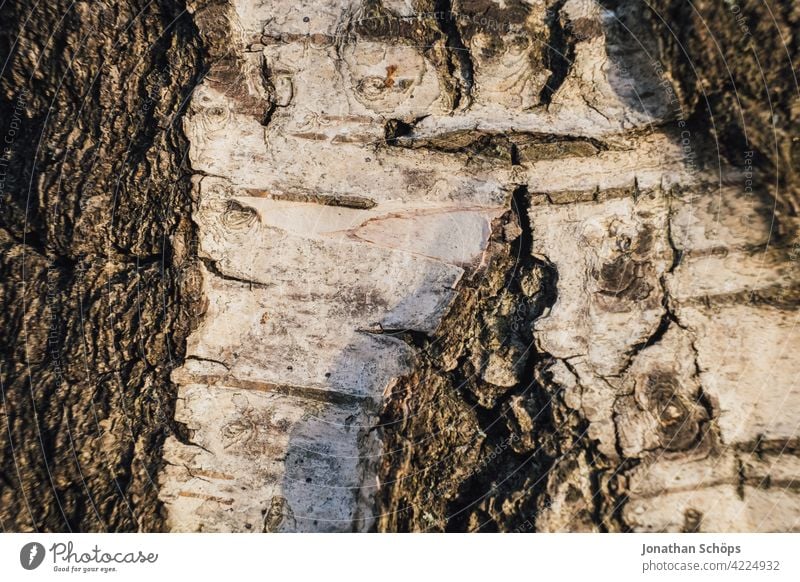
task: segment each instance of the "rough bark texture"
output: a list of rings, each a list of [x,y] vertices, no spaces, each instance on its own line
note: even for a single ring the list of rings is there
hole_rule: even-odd
[[[26,28],[24,10],[9,7],[18,30],[4,31],[4,49],[14,55],[2,77],[4,127],[19,118],[11,174],[23,177],[3,200],[3,315],[8,333],[3,377],[2,521],[5,529],[160,529],[212,531],[780,531],[800,528],[798,346],[797,145],[798,89],[791,62],[797,55],[798,8],[772,2],[533,0],[332,0],[328,2],[218,0],[189,5],[190,17],[173,3],[124,5],[124,14],[48,8]],[[32,87],[24,108],[14,101],[28,84]],[[185,119],[180,107],[194,87]],[[208,73],[193,87],[205,58]],[[191,186],[183,173],[186,147]]]
[[[759,190],[770,197],[777,198],[775,209],[776,226],[772,243],[782,246],[795,236],[792,219],[797,216],[800,184],[797,178],[798,146],[795,138],[799,114],[798,95],[797,59],[800,49],[797,31],[800,24],[800,7],[794,2],[744,0],[740,2],[680,2],[658,0],[651,3],[650,27],[659,43],[659,54],[681,92],[685,110],[697,123],[697,128],[710,134],[715,140],[708,157],[715,164],[718,151],[729,162],[740,168],[745,165],[745,153],[753,150]]]
[[[537,295],[533,303],[511,283],[502,289],[513,307],[497,310],[497,278],[465,292],[482,298],[468,316],[457,307],[427,348],[427,363],[394,389],[383,419],[391,427],[385,444],[382,529],[500,531],[728,531],[797,530],[800,525],[797,462],[798,394],[794,381],[798,296],[796,254],[791,243],[796,227],[796,146],[790,130],[796,127],[798,93],[790,58],[796,58],[797,9],[789,5],[664,2],[648,8],[633,2],[604,3],[616,13],[605,29],[608,39],[634,36],[643,43],[634,52],[652,51],[650,59],[632,59],[617,51],[623,68],[656,70],[677,80],[677,87],[663,86],[675,111],[658,125],[682,149],[680,163],[690,174],[667,187],[645,188],[639,178],[626,192],[532,192],[529,211]],[[501,390],[486,378],[486,369],[499,357],[523,372]],[[534,338],[520,348],[518,334],[503,331],[495,342],[482,340],[486,329],[509,327],[509,323],[532,325]],[[525,282],[525,260],[501,270],[507,280]],[[548,181],[547,188],[563,189],[563,175]],[[665,157],[660,168],[668,174],[673,164]],[[743,33],[748,22],[753,38]]]
[[[196,30],[180,1],[131,2],[5,2],[0,9],[0,133],[4,135],[0,267],[2,346],[0,430],[0,523],[6,531],[149,531],[162,529],[163,517],[156,486],[163,440],[179,428],[173,420],[175,390],[167,377],[173,364],[181,361],[198,296],[198,278],[194,272],[190,188],[184,160],[187,146],[178,119],[199,74],[201,59]]]

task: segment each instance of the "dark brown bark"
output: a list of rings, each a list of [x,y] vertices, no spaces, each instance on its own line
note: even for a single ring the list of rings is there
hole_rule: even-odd
[[[0,133],[5,137],[3,211],[0,218],[2,330],[2,404],[0,415],[0,524],[5,531],[115,531],[160,530],[162,520],[155,483],[163,438],[178,429],[173,422],[174,392],[168,373],[180,361],[198,287],[193,272],[190,186],[185,164],[187,143],[181,132],[181,112],[201,69],[201,50],[193,24],[181,1],[131,2],[6,2],[0,9]]]

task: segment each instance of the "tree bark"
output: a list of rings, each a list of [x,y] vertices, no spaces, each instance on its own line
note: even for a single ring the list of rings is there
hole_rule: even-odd
[[[342,0],[330,3],[217,1],[151,6],[152,18],[125,33],[127,56],[93,37],[92,56],[60,91],[54,71],[36,78],[34,111],[46,112],[55,95],[58,123],[29,113],[31,136],[46,135],[47,156],[31,147],[19,155],[20,175],[35,176],[32,207],[25,188],[12,193],[4,253],[6,320],[22,337],[5,348],[3,426],[9,421],[2,470],[3,528],[158,529],[193,531],[796,531],[800,520],[797,363],[798,265],[795,125],[799,94],[792,66],[798,9],[773,2],[522,0]],[[38,49],[63,72],[73,55],[47,53],[49,28],[40,24],[22,36],[29,44],[3,76],[6,115]],[[46,274],[56,268],[63,365],[47,349],[51,306]],[[106,67],[105,53],[119,58],[105,88],[90,90],[93,71]],[[86,16],[57,29],[65,46],[94,22]],[[152,110],[137,122],[136,110],[162,84]],[[39,497],[26,518],[23,492],[33,487]],[[92,428],[92,401],[103,403],[98,428]]]
[[[2,215],[0,219],[0,281],[2,365],[0,369],[0,525],[4,531],[156,531],[163,528],[163,514],[156,492],[162,445],[166,434],[182,434],[174,421],[175,387],[168,381],[171,368],[182,359],[199,288],[193,261],[190,184],[185,162],[186,142],[180,127],[181,110],[202,65],[196,29],[180,1],[131,2],[4,2],[0,8],[0,132],[2,136]]]

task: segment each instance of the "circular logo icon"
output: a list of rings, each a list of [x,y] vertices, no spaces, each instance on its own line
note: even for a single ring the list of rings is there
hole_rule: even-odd
[[[35,542],[30,542],[23,546],[20,552],[20,562],[23,568],[27,570],[33,570],[40,566],[44,559],[45,555],[45,549],[42,544]]]

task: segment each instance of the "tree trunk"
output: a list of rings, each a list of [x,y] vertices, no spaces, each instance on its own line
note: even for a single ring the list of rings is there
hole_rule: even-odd
[[[187,145],[180,126],[182,106],[202,65],[196,31],[180,1],[75,2],[50,0],[46,2],[4,2],[0,8],[0,129],[3,138],[0,178],[3,211],[0,220],[0,322],[2,326],[0,382],[0,526],[5,531],[113,531],[162,530],[163,520],[156,482],[161,461],[161,446],[166,435],[181,430],[174,423],[175,388],[168,380],[172,366],[181,361],[198,293],[190,216],[190,182],[184,161]]]
[[[109,315],[127,305],[117,323],[64,311],[66,323],[88,336],[97,353],[88,360],[121,385],[120,400],[105,392],[105,435],[94,438],[98,453],[115,455],[136,521],[121,521],[119,503],[101,506],[93,522],[74,476],[59,464],[50,479],[71,481],[68,523],[87,530],[113,515],[112,526],[179,531],[783,531],[800,529],[797,358],[798,274],[796,148],[790,131],[800,108],[789,56],[796,56],[797,9],[761,3],[559,0],[344,0],[337,2],[214,0],[190,4],[177,29],[161,5],[158,27],[143,27],[133,44],[152,61],[138,83],[169,62],[168,122],[148,114],[133,164],[119,142],[136,133],[132,110],[147,91],[118,106],[129,115],[92,139],[63,113],[51,166],[28,170],[41,177],[37,247],[18,226],[4,226],[14,250],[34,246],[45,274],[49,256],[75,265],[97,255],[126,271],[118,296],[108,292],[113,269],[102,266],[91,287]],[[4,372],[5,414],[32,460],[68,435],[91,441],[88,388],[78,405],[57,391],[59,363],[43,360],[40,381],[28,380],[22,338]],[[128,207],[114,195],[113,183],[95,200],[77,179],[70,182],[70,223],[47,204],[58,192],[59,174],[91,178],[87,163],[62,157],[67,146],[88,157],[98,148],[113,160],[102,174],[109,180],[124,170]],[[46,288],[5,317],[23,333],[31,318],[49,317]],[[14,456],[3,456],[3,495],[17,504],[34,473],[15,473]],[[168,184],[180,177],[182,137],[172,120],[181,119],[192,180],[177,196]],[[47,388],[48,416],[26,402],[28,381]],[[77,370],[84,362],[77,330],[64,343]],[[108,465],[78,454],[75,465],[101,477]],[[170,420],[153,418],[144,406],[153,393]],[[137,463],[156,469],[154,488],[145,488]],[[57,284],[80,303],[80,278]],[[29,528],[28,522],[2,514],[5,529]],[[98,91],[93,112],[120,93]],[[59,529],[53,503],[39,521]],[[20,191],[14,208],[22,225],[26,192]],[[32,440],[45,417],[48,443]],[[76,89],[63,97],[65,108],[87,92]],[[89,478],[89,493],[114,485]],[[86,379],[69,377],[70,394]],[[192,90],[185,116],[175,116]],[[82,428],[66,430],[77,414]],[[47,329],[37,339],[46,352]],[[135,418],[131,438],[124,418]],[[36,90],[44,101],[52,85]]]

